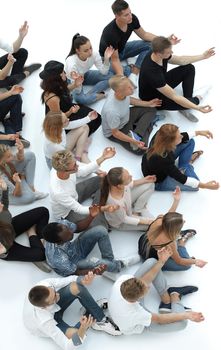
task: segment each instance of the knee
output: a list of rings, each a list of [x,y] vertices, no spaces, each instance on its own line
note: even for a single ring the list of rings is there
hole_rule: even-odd
[[[22,56],[23,59],[27,59],[28,55],[28,51],[24,48],[20,48],[16,53],[17,58],[21,58]]]
[[[185,66],[187,67],[185,68],[189,71],[188,72],[194,75],[195,73],[195,66],[193,64],[189,64]]]
[[[195,142],[193,138],[192,137],[189,141],[189,145],[194,147],[195,146]]]
[[[107,228],[103,227],[105,226],[99,225],[97,226],[96,227],[97,235],[100,237],[98,238],[102,238],[108,236],[109,238],[108,233],[108,232]]]
[[[36,157],[34,152],[30,151],[26,151],[28,152],[25,152],[25,159],[28,161],[32,161],[32,160],[36,161]]]
[[[89,126],[86,124],[82,126],[82,128],[83,132],[88,134],[89,132]]]
[[[48,220],[49,220],[49,210],[45,207],[40,207],[38,208],[39,212],[39,215],[41,218],[44,217]]]
[[[70,285],[70,291],[73,295],[77,295],[79,292],[79,290],[80,284],[76,283],[77,282],[72,282]]]

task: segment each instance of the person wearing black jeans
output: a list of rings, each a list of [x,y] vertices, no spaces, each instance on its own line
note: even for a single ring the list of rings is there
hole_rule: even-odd
[[[18,215],[12,218],[10,211],[8,209],[8,191],[3,180],[0,178],[0,186],[2,189],[1,207],[0,218],[0,259],[11,261],[36,262],[43,261],[45,260],[45,250],[41,240],[43,228],[48,224],[49,216],[49,212],[47,208],[43,207],[38,207],[25,212]],[[24,232],[28,232],[30,247],[27,247],[15,242],[15,238]]]

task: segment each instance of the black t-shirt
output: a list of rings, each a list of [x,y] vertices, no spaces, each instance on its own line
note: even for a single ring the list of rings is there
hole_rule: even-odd
[[[177,167],[175,164],[175,157],[174,152],[170,152],[164,154],[166,155],[162,156],[161,156],[157,154],[153,154],[150,158],[147,158],[147,154],[144,154],[142,160],[141,169],[142,167],[142,172],[144,176],[151,175],[156,175],[157,181],[155,182],[159,183],[163,181],[168,176],[169,176],[173,178],[179,182],[183,184],[185,184],[186,180],[187,180],[187,176],[182,173]],[[180,133],[183,135],[182,142],[183,143],[188,142],[189,138],[188,133]]]
[[[157,88],[161,88],[167,84],[166,80],[166,76],[168,60],[172,57],[163,60],[163,64],[162,66],[154,62],[151,58],[152,51],[151,53],[147,54],[142,63],[140,71],[139,80],[139,95],[140,99],[147,101],[152,99],[155,98],[159,98],[163,95],[158,92]]]
[[[99,48],[99,52],[102,57],[104,57],[104,53],[107,47],[111,45],[114,49],[118,49],[119,52],[122,52],[130,36],[133,31],[140,28],[140,24],[138,19],[133,13],[132,15],[132,22],[127,26],[127,30],[128,31],[124,32],[117,26],[115,19],[108,24],[104,29],[101,36]]]

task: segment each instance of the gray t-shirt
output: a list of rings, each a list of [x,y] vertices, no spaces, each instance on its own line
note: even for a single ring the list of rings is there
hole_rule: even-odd
[[[128,123],[129,119],[129,114],[130,98],[129,96],[127,97],[123,100],[117,100],[114,95],[114,91],[111,90],[105,102],[101,112],[102,122],[102,127],[103,133],[105,137],[110,137],[112,134],[111,129],[116,129],[120,130],[121,129]]]

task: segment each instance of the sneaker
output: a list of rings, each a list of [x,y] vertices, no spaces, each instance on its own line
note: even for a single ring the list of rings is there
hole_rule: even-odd
[[[99,331],[102,331],[114,336],[117,336],[122,335],[122,334],[118,327],[111,322],[109,318],[107,318],[103,321],[97,322],[91,325],[92,329]]]
[[[23,136],[19,135],[19,138],[22,143],[24,147],[25,148],[31,147],[30,146],[30,142],[22,137]]]
[[[198,118],[191,113],[190,114],[189,110],[180,110],[180,113],[186,118],[190,121],[193,122],[198,122],[199,120]]]
[[[112,272],[104,271],[102,275],[103,276],[113,281],[114,282],[116,281],[119,276],[119,273],[115,272]]]
[[[181,287],[172,287],[168,288],[168,292],[169,294],[178,293],[180,297],[180,298],[185,295],[196,292],[197,290],[198,292],[198,287],[194,286],[185,286]]]
[[[40,261],[38,262],[33,262],[34,265],[38,267],[38,268],[44,272],[49,273],[52,271],[51,267],[48,265],[46,261]]]
[[[101,298],[103,299],[96,300],[96,302],[101,309],[102,307],[103,312],[104,311],[108,309],[108,300],[105,298]],[[83,305],[80,309],[80,315],[84,316],[86,314],[86,310],[84,306]]]
[[[38,191],[36,191],[34,192],[35,198],[35,200],[39,200],[45,198],[50,194]]]
[[[161,301],[160,305],[159,306],[159,313],[169,313],[173,312],[171,310],[171,303],[165,303]]]
[[[122,268],[125,267],[131,266],[136,264],[137,263],[141,261],[141,258],[139,254],[135,254],[127,257],[121,258],[119,258],[120,262],[121,260]]]
[[[28,66],[24,67],[23,71],[27,71],[29,72],[29,76],[30,75],[35,71],[39,69],[41,68],[39,67],[43,66],[39,63],[34,63],[36,64],[32,64]]]
[[[141,141],[142,138],[137,134],[134,132],[134,131],[130,130],[129,129],[128,136],[137,141]],[[130,143],[131,148],[134,150],[138,150],[139,147],[138,146],[133,144],[134,143]]]

